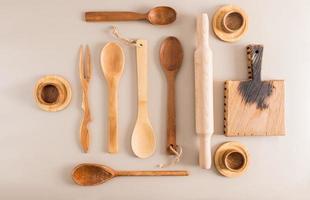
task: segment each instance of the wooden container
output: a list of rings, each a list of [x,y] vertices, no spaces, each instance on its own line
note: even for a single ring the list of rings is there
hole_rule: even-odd
[[[35,88],[34,95],[35,95],[35,99],[39,107],[44,110],[50,112],[59,111],[67,107],[71,100],[71,88],[69,82],[63,78],[59,76],[53,75],[49,75],[43,77],[37,81]]]
[[[222,7],[215,12],[213,19],[213,30],[216,36],[221,40],[228,42],[234,42],[239,40],[244,36],[248,29],[248,18],[246,14],[243,10],[238,7],[232,5],[228,5]]]
[[[242,175],[247,169],[249,161],[249,155],[247,150],[246,147],[241,144],[237,142],[229,142],[222,144],[216,151],[214,161],[216,167],[219,172],[220,173],[224,176],[229,177],[236,177]]]

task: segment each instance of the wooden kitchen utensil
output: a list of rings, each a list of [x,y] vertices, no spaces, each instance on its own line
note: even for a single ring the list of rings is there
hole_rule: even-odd
[[[102,49],[101,54],[101,66],[102,70],[107,82],[109,91],[109,101],[108,136],[108,152],[113,153],[118,153],[118,144],[117,140],[118,136],[118,108],[117,104],[118,100],[118,86],[120,78],[123,72],[124,66],[124,55],[122,50],[120,46],[115,43],[110,42]]]
[[[224,176],[229,177],[236,177],[241,175],[247,170],[249,162],[249,155],[248,151],[245,146],[241,144],[238,142],[227,142],[218,147],[217,149],[214,157],[215,161],[214,161],[216,169]]]
[[[133,12],[117,12],[119,11],[111,12],[86,12],[85,15],[85,20],[90,22],[113,21],[121,21],[142,20],[146,20],[152,24],[155,25],[166,25],[171,23],[175,21],[176,19],[176,12],[173,8],[165,6],[159,6],[161,7],[156,7],[150,10],[146,13],[145,14]]]
[[[249,80],[241,81],[225,81],[225,91],[224,98],[225,96],[224,111],[224,133],[228,136],[262,136],[281,135],[285,135],[285,121],[284,80],[277,80],[261,81],[261,67],[263,51],[263,45],[248,45],[247,49]]]
[[[137,65],[138,87],[138,115],[134,130],[132,135],[131,142],[132,149],[136,156],[140,158],[145,158],[149,157],[154,153],[155,149],[155,138],[153,129],[149,120],[148,114],[147,85],[147,40],[136,40],[136,49]]]
[[[37,81],[34,92],[35,99],[37,103],[38,106],[42,109],[46,111],[53,112],[62,110],[67,107],[71,100],[71,88],[69,82],[62,77],[61,76],[53,75],[49,75],[43,77]]]
[[[231,5],[226,5],[217,10],[213,18],[213,30],[216,36],[220,39],[227,42],[234,42],[240,40],[246,33],[248,29],[248,18],[246,14],[241,8]]]
[[[92,164],[84,163],[86,164],[81,164],[77,166],[73,169],[72,176],[73,181],[77,184],[83,186],[91,186],[101,184],[115,177],[120,176],[188,176],[188,172],[179,170],[180,171],[117,171],[109,167],[102,165],[96,164]]]
[[[90,50],[87,44],[86,48],[85,57],[85,61],[83,58],[83,46],[80,47],[79,56],[79,72],[82,89],[82,104],[83,116],[80,127],[80,140],[82,148],[85,153],[87,153],[89,148],[89,142],[90,140],[88,125],[91,120],[90,107],[89,109],[88,93],[89,83],[91,78],[92,72],[91,59]]]
[[[195,57],[195,101],[196,123],[196,131],[199,138],[200,143],[199,150],[199,161],[200,167],[206,169],[210,169],[212,161],[211,154],[211,138],[213,134],[214,130],[213,100],[213,56],[212,51],[209,44],[209,19],[207,14],[204,13],[197,17],[197,25],[196,36],[197,34]]]
[[[160,62],[164,71],[166,75],[168,87],[167,113],[167,149],[168,153],[174,155],[178,148],[176,141],[176,121],[175,98],[175,77],[181,66],[183,58],[183,51],[182,46],[179,40],[175,37],[170,36],[165,39],[162,43],[160,49]],[[172,148],[174,151],[173,153]]]

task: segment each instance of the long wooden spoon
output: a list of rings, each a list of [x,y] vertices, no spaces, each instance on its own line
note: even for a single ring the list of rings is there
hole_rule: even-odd
[[[110,42],[102,49],[101,54],[101,67],[104,75],[107,81],[109,93],[109,106],[108,117],[109,115],[108,124],[108,152],[112,153],[116,153],[118,150],[118,145],[117,141],[118,135],[118,108],[117,104],[118,100],[118,86],[119,80],[123,72],[124,66],[124,55],[122,50],[120,46],[115,43]]]
[[[176,150],[177,149],[176,140],[176,121],[175,98],[175,79],[176,75],[179,70],[182,63],[183,57],[183,51],[182,46],[178,39],[175,37],[170,36],[165,39],[162,43],[160,49],[160,62],[164,71],[166,75],[168,86],[168,97],[167,106],[168,104],[167,113],[167,149],[168,153],[173,154],[171,147]]]
[[[84,163],[86,164],[81,164],[77,166],[73,169],[72,176],[72,178],[76,184],[84,186],[89,186],[101,184],[115,177],[120,176],[188,176],[188,172],[180,170],[176,171],[117,171],[109,167],[103,165]]]
[[[154,153],[155,149],[155,141],[154,132],[148,117],[147,92],[147,40],[137,40],[136,42],[137,48],[136,46],[137,54],[137,65],[138,87],[138,115],[134,130],[132,135],[131,142],[132,149],[136,156],[141,158],[145,158],[149,157]]]
[[[173,8],[165,6],[159,6],[161,7],[156,7],[152,9],[146,13],[145,14],[133,12],[116,12],[118,11],[112,12],[86,12],[85,15],[85,20],[88,21],[97,21],[95,22],[102,21],[119,21],[140,20],[146,20],[152,24],[157,25],[166,25],[171,23],[175,21],[176,19],[176,12]]]

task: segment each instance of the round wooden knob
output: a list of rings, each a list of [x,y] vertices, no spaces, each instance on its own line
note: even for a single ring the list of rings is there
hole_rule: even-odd
[[[37,83],[35,87],[35,98],[37,103],[40,108],[46,111],[58,111],[63,109],[68,106],[69,103],[71,99],[71,88],[68,81],[61,77],[60,76],[50,75],[51,76],[46,76],[37,81]]]

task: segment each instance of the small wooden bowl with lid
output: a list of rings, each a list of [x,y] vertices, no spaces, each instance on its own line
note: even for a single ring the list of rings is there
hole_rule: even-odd
[[[35,88],[34,94],[37,105],[42,109],[46,111],[53,112],[62,110],[67,107],[71,100],[72,92],[71,93],[71,88],[69,82],[62,77],[61,76],[53,75],[49,75],[43,77],[37,81]]]

